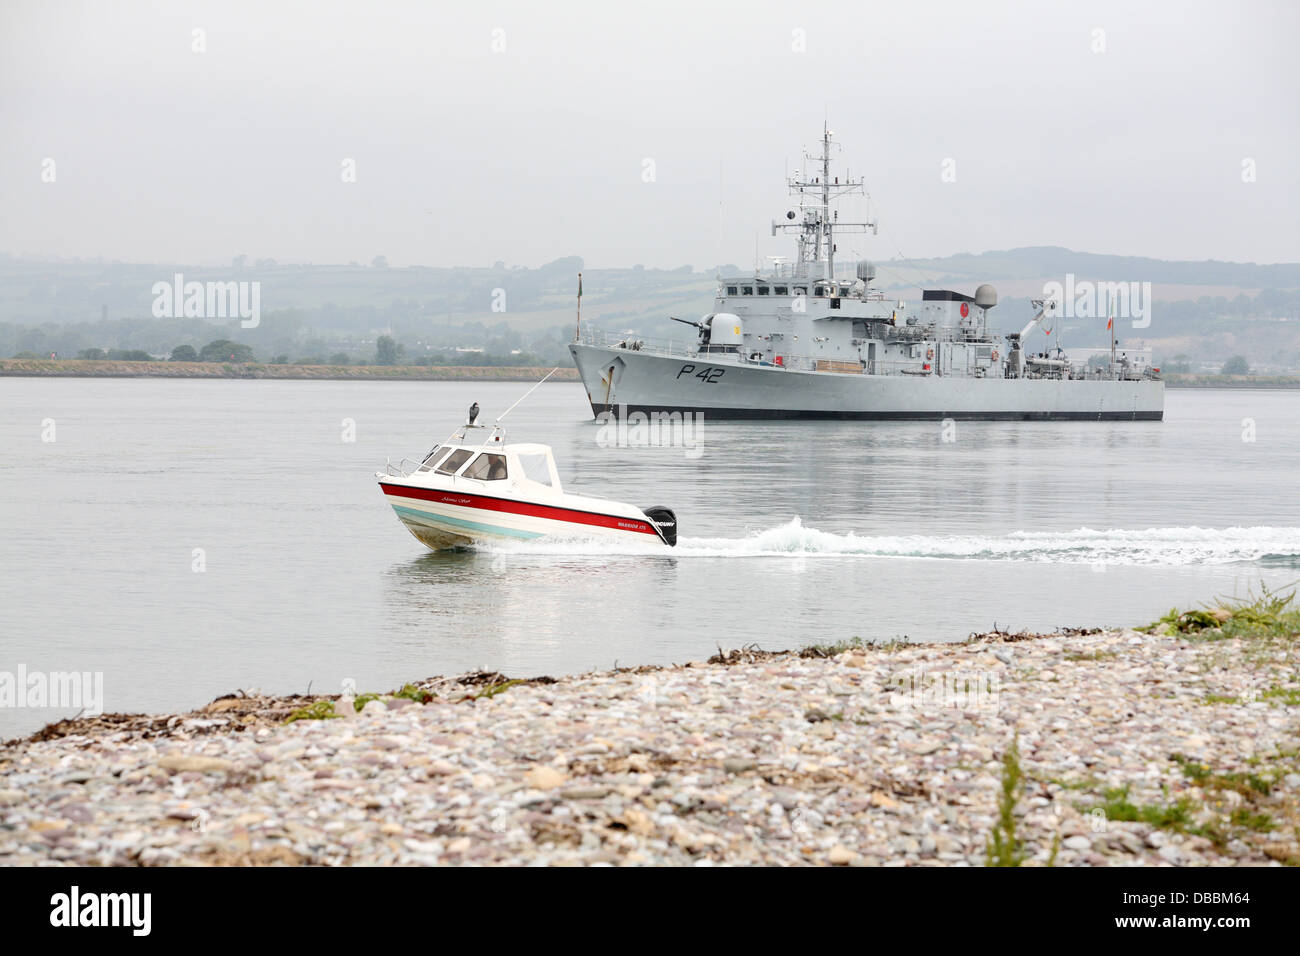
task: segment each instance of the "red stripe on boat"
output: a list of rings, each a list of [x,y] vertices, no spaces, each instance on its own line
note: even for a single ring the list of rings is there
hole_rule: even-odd
[[[566,508],[532,504],[518,501],[468,493],[452,492],[379,482],[385,494],[449,504],[481,510],[509,513],[560,521],[650,534],[658,537],[658,533],[652,525],[645,521]]]

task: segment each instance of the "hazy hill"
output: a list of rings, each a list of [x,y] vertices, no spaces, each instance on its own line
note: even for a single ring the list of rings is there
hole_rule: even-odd
[[[888,262],[890,268],[911,266],[916,270],[951,282],[990,281],[1060,277],[1068,273],[1111,281],[1134,281],[1187,286],[1228,286],[1245,289],[1300,289],[1300,263],[1260,264],[1208,260],[1200,262],[1163,260],[1078,252],[1060,247],[1045,246],[1020,248],[975,254],[965,253],[943,258]]]
[[[200,346],[219,337],[251,345],[262,361],[279,354],[293,360],[345,355],[354,360],[374,359],[376,337],[389,333],[404,345],[407,358],[458,354],[456,348],[525,354],[547,362],[567,360],[564,346],[574,327],[578,271],[584,271],[583,321],[613,331],[633,331],[649,337],[690,336],[666,316],[696,317],[711,310],[717,269],[583,269],[581,257],[569,256],[533,269],[508,265],[388,268],[380,259],[370,265],[289,265],[239,258],[226,267],[120,263],[94,260],[30,261],[0,255],[0,357],[22,353],[73,355],[86,348],[137,349],[164,356],[178,345]],[[1258,368],[1300,369],[1300,263],[1183,262],[1076,252],[1058,247],[1031,247],[933,259],[879,261],[878,287],[905,298],[934,286],[970,291],[983,281],[995,284],[1002,298],[994,314],[1000,330],[1018,329],[1029,316],[1029,299],[1041,293],[1043,283],[1072,273],[1080,279],[1153,283],[1153,325],[1143,333],[1162,359],[1209,369],[1237,351]],[[261,318],[258,328],[242,329],[237,320],[154,317],[154,283],[171,283],[178,272],[188,282],[259,282]],[[1104,323],[1071,319],[1058,329],[1068,345],[1099,345],[1105,338]]]

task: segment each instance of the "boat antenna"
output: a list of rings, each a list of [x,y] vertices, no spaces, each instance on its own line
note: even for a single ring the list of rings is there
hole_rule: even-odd
[[[521,403],[538,387],[559,370],[557,367],[552,370],[531,388],[513,404],[500,416],[496,420],[497,425],[516,407]]]

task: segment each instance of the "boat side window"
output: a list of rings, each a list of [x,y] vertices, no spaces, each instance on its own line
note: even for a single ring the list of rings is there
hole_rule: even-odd
[[[809,293],[807,287],[800,287],[796,286],[794,290],[793,294],[797,296],[805,296]]]
[[[508,477],[504,455],[482,453],[478,456],[464,472],[462,476],[486,481],[503,479]]]
[[[788,288],[785,286],[776,286],[774,290],[774,294],[780,296],[784,296],[788,294]]]
[[[727,286],[727,295],[733,296],[737,295],[738,290],[738,286]]]
[[[422,461],[416,472],[426,472],[432,470],[438,460],[446,454],[448,450],[442,446],[436,446]]]
[[[751,296],[754,294],[752,286],[746,286],[742,288],[742,294],[747,296]]]
[[[769,294],[769,288],[765,285],[761,285],[757,287],[757,295],[764,296]]]
[[[471,451],[464,449],[458,449],[448,456],[445,462],[436,469],[436,474],[452,475],[468,460],[472,453]]]
[[[534,454],[520,454],[519,459],[527,479],[546,486],[551,486],[551,479],[548,459],[545,454],[532,453]]]

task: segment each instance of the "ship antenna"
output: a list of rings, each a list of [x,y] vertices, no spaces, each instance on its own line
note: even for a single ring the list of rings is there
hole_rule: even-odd
[[[529,395],[554,374],[559,370],[558,366],[552,370],[531,388],[513,404],[500,416],[495,420],[495,424],[499,425],[502,420],[516,407],[526,399]]]
[[[830,132],[828,128],[828,124],[824,119],[823,150],[822,201],[822,213],[826,232],[828,278],[833,284],[835,280],[834,265],[834,251],[833,228],[830,215]]]

